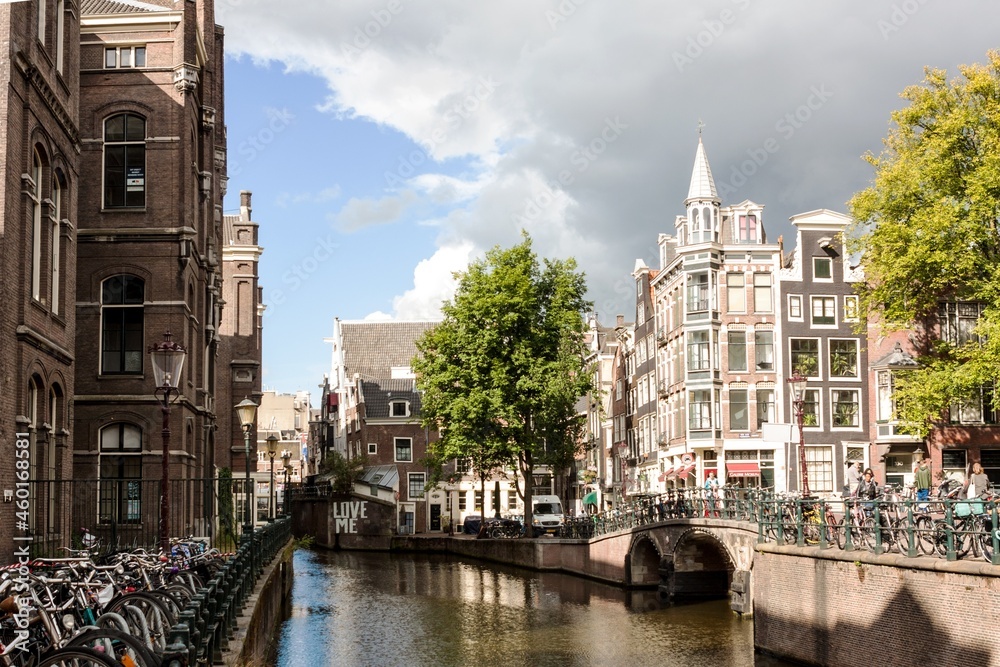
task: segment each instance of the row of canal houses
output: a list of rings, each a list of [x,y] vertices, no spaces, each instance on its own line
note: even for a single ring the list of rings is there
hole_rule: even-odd
[[[829,496],[843,493],[847,464],[856,461],[873,469],[881,482],[909,484],[915,460],[930,455],[934,470],[962,479],[970,462],[980,459],[993,481],[1000,481],[1000,431],[986,391],[979,405],[955,406],[947,424],[922,440],[899,433],[893,420],[893,374],[914,366],[907,332],[888,333],[861,322],[854,286],[862,277],[844,252],[842,235],[852,220],[846,215],[825,209],[794,215],[795,250],[787,254],[782,241],[767,242],[762,205],[749,201],[722,206],[703,145],[699,139],[684,215],[676,216],[673,233],[658,236],[659,268],[635,262],[635,319],[604,326],[592,314],[586,338],[597,392],[580,400],[579,410],[588,419],[588,433],[574,471],[538,471],[535,493],[559,493],[571,512],[610,507],[642,495],[702,485],[712,471],[725,484],[796,491],[802,488],[797,416],[788,381],[796,369],[808,380],[802,401],[803,453],[811,493]],[[524,509],[510,478],[483,482],[459,460],[436,488],[425,488],[430,476],[422,458],[437,434],[420,425],[420,400],[410,362],[416,353],[415,340],[437,322],[355,322],[335,320],[331,372],[324,380],[322,407],[312,426],[316,450],[365,457],[367,466],[355,492],[395,504],[400,533],[446,530],[471,514],[520,514]],[[941,335],[956,341],[968,337],[979,311],[973,304],[943,304]]]
[[[593,493],[603,508],[638,495],[702,485],[712,471],[725,484],[801,491],[798,417],[788,381],[797,369],[808,381],[802,404],[804,455],[810,492],[823,495],[842,494],[847,466],[855,461],[873,469],[882,483],[908,484],[915,460],[930,455],[933,470],[961,479],[972,462],[980,459],[992,481],[1000,481],[1000,431],[986,391],[978,405],[954,406],[947,423],[924,440],[898,433],[893,418],[893,374],[915,365],[907,332],[890,333],[860,322],[854,286],[862,277],[844,250],[842,236],[852,219],[824,208],[791,217],[797,235],[794,252],[786,253],[781,239],[768,243],[763,220],[763,206],[749,200],[725,206],[718,195],[704,146],[699,139],[684,215],[676,216],[674,234],[658,236],[659,268],[649,268],[642,259],[635,262],[635,320],[603,327],[593,315],[588,335],[597,386],[602,390],[586,404],[591,432],[577,482],[579,500]],[[980,310],[973,303],[942,304],[940,330],[935,334],[957,341],[969,335]]]

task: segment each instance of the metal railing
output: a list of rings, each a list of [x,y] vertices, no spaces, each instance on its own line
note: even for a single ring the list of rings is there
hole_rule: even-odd
[[[161,492],[160,480],[133,478],[104,479],[98,480],[28,481],[31,504],[25,531],[31,538],[31,556],[36,557],[64,556],[64,548],[87,549],[96,554],[140,548],[156,550],[158,545]],[[196,536],[209,539],[212,546],[226,552],[234,552],[240,542],[248,503],[244,478],[217,478],[172,479],[169,488],[171,512],[169,534],[176,536]],[[269,512],[266,495],[250,496],[250,508],[254,525],[266,523]]]
[[[676,519],[716,518],[746,522],[756,528],[758,541],[848,551],[868,551],[877,554],[895,552],[908,557],[926,556],[954,560],[980,558],[994,565],[1000,565],[1000,505],[996,495],[987,495],[974,499],[936,498],[925,502],[882,498],[873,500],[804,498],[789,494],[776,494],[769,490],[722,487],[716,495],[699,488],[673,490],[660,494],[653,494],[597,514],[567,519],[560,536],[570,538],[588,538]]]
[[[165,667],[182,667],[186,665],[221,663],[237,624],[237,616],[244,607],[264,569],[291,539],[291,519],[282,517],[269,524],[243,536],[238,550],[179,614],[179,620],[170,630],[165,656],[161,664]]]

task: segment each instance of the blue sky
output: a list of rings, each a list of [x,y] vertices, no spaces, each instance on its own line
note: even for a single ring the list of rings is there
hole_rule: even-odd
[[[696,3],[656,0],[605,3],[581,0],[506,0],[502,4],[455,0],[298,0],[217,0],[217,21],[226,28],[226,109],[230,176],[226,212],[238,210],[240,190],[251,190],[264,253],[260,269],[267,311],[264,333],[264,385],[282,392],[317,389],[329,367],[333,318],[433,319],[453,286],[451,275],[494,244],[513,245],[522,229],[529,231],[541,256],[578,258],[601,321],[611,322],[618,312],[634,317],[631,273],[637,257],[656,267],[656,234],[673,232],[674,217],[682,212],[701,122],[705,146],[724,206],[749,199],[762,204],[769,241],[782,234],[788,251],[796,244],[788,216],[822,207],[846,212],[846,201],[872,178],[862,154],[879,150],[901,90],[922,80],[924,66],[940,67],[956,77],[958,64],[982,62],[988,49],[999,47],[1000,4],[990,0],[819,1],[710,0]]]

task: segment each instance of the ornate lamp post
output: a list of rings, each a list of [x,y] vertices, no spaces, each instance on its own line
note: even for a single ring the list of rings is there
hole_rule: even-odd
[[[276,499],[274,485],[274,459],[277,451],[278,437],[272,433],[266,438],[268,454],[270,461],[269,511],[268,521],[274,521]]]
[[[802,490],[803,496],[809,496],[810,492],[808,482],[808,478],[804,445],[804,400],[807,382],[807,379],[801,376],[797,369],[794,375],[787,380],[792,391],[799,436],[799,457],[802,485]]]
[[[290,463],[291,454],[288,450],[282,453],[282,458],[284,474],[284,479],[282,499],[282,514],[287,516],[289,505],[289,475],[291,466]]]
[[[257,404],[245,397],[243,401],[239,403],[235,407],[244,435],[245,461],[245,512],[243,528],[243,534],[248,535],[253,531],[252,498],[253,497],[250,473],[250,451],[251,433],[256,421]]]
[[[179,396],[179,383],[187,352],[182,346],[171,340],[172,335],[169,331],[164,333],[164,340],[150,346],[149,351],[152,362],[155,387],[154,394],[161,401],[162,415],[162,432],[163,444],[159,538],[161,551],[165,554],[169,554],[169,528],[170,510],[169,477],[170,415],[171,395]]]

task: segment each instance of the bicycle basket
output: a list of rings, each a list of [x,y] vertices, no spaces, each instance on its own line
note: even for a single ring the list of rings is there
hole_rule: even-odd
[[[974,514],[982,514],[985,510],[982,502],[956,502],[954,512],[956,516],[965,517]]]

